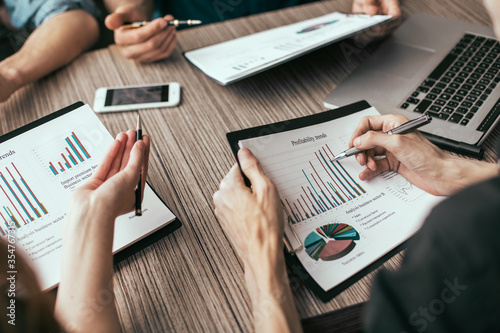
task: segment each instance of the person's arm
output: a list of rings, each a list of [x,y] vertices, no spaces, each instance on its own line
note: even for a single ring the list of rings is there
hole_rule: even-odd
[[[237,165],[233,166],[220,185],[220,189],[214,195],[215,213],[227,235],[244,264],[246,283],[252,303],[254,319],[254,329],[258,332],[302,332],[299,317],[294,304],[285,268],[283,249],[283,213],[275,185],[265,176],[257,160],[248,149],[241,149],[237,155],[243,172],[249,179],[252,185],[251,189],[246,187]]]
[[[156,19],[143,27],[135,29],[122,29],[121,27],[126,22],[141,21],[150,20],[153,8],[153,0],[146,1],[132,0],[127,1],[111,0],[106,0],[106,5],[111,14],[106,17],[105,24],[107,28],[114,31],[114,36],[115,42],[121,49],[124,57],[140,62],[149,63],[169,57],[175,48],[177,37],[175,27],[171,26],[167,26],[167,21],[174,18],[170,15]]]
[[[366,152],[356,155],[358,162],[363,166],[367,167],[359,176],[361,180],[370,179],[387,170],[394,170],[418,187],[434,195],[449,195],[467,186],[498,175],[498,165],[476,160],[470,160],[454,156],[441,150],[430,142],[418,131],[402,135],[388,135],[383,133],[409,120],[403,116],[389,115],[383,116],[370,116],[363,118],[353,134],[349,144],[350,147],[354,146],[361,149],[371,149]],[[374,156],[385,157],[377,159]]]
[[[64,228],[62,252],[62,274],[57,296],[55,314],[62,326],[69,332],[120,332],[117,312],[115,307],[112,281],[113,269],[112,249],[115,218],[133,210],[135,201],[134,189],[139,180],[139,171],[142,169],[144,187],[147,171],[150,142],[148,136],[144,136],[142,141],[135,142],[135,131],[131,130],[126,133],[120,133],[91,179],[79,188],[72,196]]]
[[[16,53],[0,63],[0,102],[6,101],[15,91],[24,86],[37,80],[59,68],[69,63],[84,51],[91,47],[97,41],[99,34],[99,29],[97,21],[91,14],[82,9],[75,9],[52,16],[40,25],[29,37],[21,49]]]

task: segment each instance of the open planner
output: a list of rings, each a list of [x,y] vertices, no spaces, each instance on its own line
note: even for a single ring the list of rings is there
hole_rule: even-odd
[[[15,239],[15,245],[26,253],[32,261],[39,277],[42,289],[46,290],[54,287],[60,282],[63,226],[71,193],[81,185],[91,176],[113,140],[111,136],[89,106],[79,102],[0,137],[0,235]],[[143,215],[138,217],[131,213],[118,217],[115,223],[113,253],[117,253],[141,240],[146,241],[145,237],[166,226],[165,231],[170,232],[181,226],[180,222],[147,183],[143,203]]]
[[[378,15],[373,16],[357,14],[346,14],[335,12],[320,17],[268,30],[221,43],[189,51],[184,54],[187,59],[204,73],[222,85],[228,84],[262,71],[324,46],[346,38],[372,27],[388,21],[392,16]]]
[[[333,157],[347,148],[352,134],[363,116],[380,114],[375,108],[363,101],[337,109],[274,124],[228,133],[227,137],[235,154],[242,147],[248,148],[259,160],[266,175],[276,184],[285,216],[285,236],[294,252],[293,256],[287,255],[287,261],[292,270],[305,274],[298,274],[320,299],[327,301],[378,265],[418,230],[430,210],[441,198],[433,196],[414,186],[399,174],[388,170],[370,181],[360,181],[358,175],[364,168],[358,164],[354,157],[334,162]]]

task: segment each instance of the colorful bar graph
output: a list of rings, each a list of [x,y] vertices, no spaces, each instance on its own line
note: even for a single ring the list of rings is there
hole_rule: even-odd
[[[286,212],[294,224],[301,222],[337,207],[362,195],[366,192],[354,179],[339,161],[331,161],[335,156],[331,151],[327,144],[315,151],[312,159],[308,161],[309,166],[311,171],[306,172],[306,168],[301,170],[304,177],[304,182],[295,198],[286,198],[282,204]]]
[[[83,162],[91,158],[91,156],[89,152],[75,133],[76,132],[71,132],[71,135],[64,138],[65,148],[64,146],[64,151],[59,154],[61,159],[60,161],[49,162],[49,168],[54,175],[56,176],[61,174]]]
[[[29,223],[48,214],[48,212],[44,205],[40,202],[30,186],[15,164],[11,162],[11,166],[4,167],[0,174],[0,198],[3,197],[7,199],[6,204],[2,205],[0,214],[2,218],[0,221],[4,223],[7,229],[1,229],[0,233],[4,234],[10,231],[15,224],[15,228],[20,228],[24,225]]]

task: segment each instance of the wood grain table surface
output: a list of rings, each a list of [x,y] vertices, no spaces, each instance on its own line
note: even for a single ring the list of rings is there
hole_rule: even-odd
[[[245,287],[243,267],[213,212],[212,196],[224,175],[235,162],[225,137],[227,132],[325,111],[322,99],[377,48],[378,43],[367,44],[366,39],[360,37],[326,47],[242,81],[226,86],[220,86],[187,62],[183,55],[185,51],[326,14],[333,11],[350,12],[351,0],[318,1],[311,4],[190,29],[179,32],[177,48],[169,59],[152,64],[139,64],[124,58],[115,46],[86,53],[68,66],[19,91],[7,102],[0,105],[0,135],[80,100],[91,105],[97,87],[131,85],[175,81],[182,85],[182,103],[176,108],[143,110],[140,114],[143,121],[143,131],[151,136],[152,144],[148,181],[183,223],[183,227],[117,264],[115,268],[114,285],[116,301],[123,332],[140,332],[182,331],[189,332],[231,332],[252,330],[252,316],[249,298]],[[297,307],[302,319],[367,301],[373,272],[327,303],[320,302],[292,273],[290,280]],[[407,17],[413,13],[422,12],[488,25],[492,23],[480,0],[402,0],[403,17]],[[98,115],[112,135],[135,126],[137,111]],[[492,144],[500,134],[499,127],[484,144],[487,161],[497,160]],[[399,254],[386,262],[385,267],[397,268],[403,256]]]

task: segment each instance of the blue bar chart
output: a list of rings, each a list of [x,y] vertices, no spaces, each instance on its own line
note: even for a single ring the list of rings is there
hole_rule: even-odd
[[[291,219],[293,224],[301,222],[332,209],[361,196],[366,193],[365,189],[360,185],[346,169],[340,161],[333,161],[334,155],[328,144],[325,144],[311,154],[309,159],[304,167],[300,169],[302,178],[299,185],[296,181],[295,189],[288,188],[287,192],[294,192],[281,200],[283,207]]]

